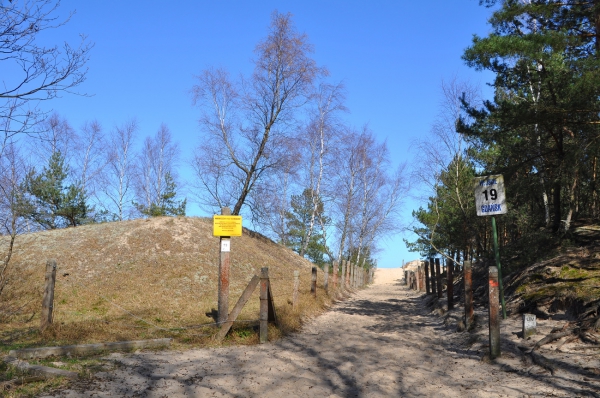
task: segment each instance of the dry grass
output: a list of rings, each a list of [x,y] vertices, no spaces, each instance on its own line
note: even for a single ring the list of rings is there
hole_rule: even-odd
[[[19,236],[11,264],[11,280],[0,300],[0,311],[4,316],[0,325],[1,351],[22,347],[46,346],[167,337],[173,337],[175,346],[182,347],[214,344],[210,338],[216,331],[208,314],[217,307],[217,286],[219,239],[212,236],[212,219],[181,217],[163,217],[85,226]],[[310,275],[312,264],[291,251],[252,231],[244,230],[244,237],[232,238],[230,294],[231,309],[254,274],[259,274],[261,267],[268,267],[280,329],[272,329],[271,336],[275,337],[298,329],[304,319],[318,314],[332,301],[322,290],[322,273],[319,269],[319,293],[316,301],[310,294]],[[56,258],[58,265],[53,326],[43,333],[38,332],[45,264],[48,258]],[[251,344],[257,342],[254,322],[238,323],[223,344]],[[258,288],[240,315],[240,320],[252,321],[258,319],[259,295]],[[297,310],[292,310],[293,270],[300,270],[300,302]]]

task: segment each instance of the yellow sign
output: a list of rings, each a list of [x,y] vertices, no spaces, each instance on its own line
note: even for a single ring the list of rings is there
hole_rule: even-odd
[[[213,236],[242,236],[242,216],[228,215],[213,215]]]

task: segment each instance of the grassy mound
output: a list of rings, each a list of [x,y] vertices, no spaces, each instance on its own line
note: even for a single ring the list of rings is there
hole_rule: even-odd
[[[66,229],[40,232],[18,236],[7,276],[8,284],[0,296],[0,337],[3,351],[22,346],[58,345],[166,337],[173,337],[178,344],[208,344],[215,328],[207,325],[215,321],[210,316],[217,307],[219,239],[212,236],[212,219],[181,217],[161,217],[92,225]],[[245,229],[243,236],[232,238],[231,251],[230,310],[254,274],[259,275],[261,266],[268,268],[282,332],[298,329],[302,317],[320,312],[329,299],[320,288],[317,300],[310,296],[310,275],[312,264],[295,253],[254,232]],[[38,331],[45,266],[48,258],[56,258],[58,266],[55,294],[53,326],[44,333]],[[259,298],[257,290],[244,309],[239,319],[249,321],[237,325],[227,340],[235,342],[254,342],[257,338],[253,328],[258,317]],[[300,304],[296,310],[291,309],[294,270],[300,270]],[[323,279],[321,272],[318,279],[321,285]],[[0,248],[6,242],[0,239]]]

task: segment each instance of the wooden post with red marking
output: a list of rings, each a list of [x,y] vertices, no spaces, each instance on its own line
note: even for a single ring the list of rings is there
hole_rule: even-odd
[[[491,360],[500,356],[500,329],[499,306],[499,293],[498,270],[496,266],[490,266],[489,269],[489,336],[490,356]]]
[[[473,311],[473,302],[472,279],[472,265],[471,261],[464,261],[463,265],[464,281],[464,288],[465,310],[465,324],[467,331],[473,323],[474,312]]]
[[[227,321],[229,308],[228,304],[229,300],[230,270],[230,246],[231,238],[226,236],[221,236],[219,249],[220,251],[219,274],[218,289],[218,324],[220,325]],[[221,210],[221,215],[231,215],[231,210],[227,207],[223,207]]]

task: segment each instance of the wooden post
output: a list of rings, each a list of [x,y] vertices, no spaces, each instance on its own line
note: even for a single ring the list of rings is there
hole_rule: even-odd
[[[421,266],[419,266],[417,267],[416,278],[416,290],[419,291],[421,290],[421,273],[422,271]]]
[[[324,264],[324,281],[323,283],[326,294],[329,294],[328,284],[329,274],[329,264],[325,263],[327,264]]]
[[[293,309],[297,309],[298,299],[299,280],[299,276],[300,272],[296,269],[293,274],[294,276],[294,283],[292,299],[292,303]]]
[[[463,265],[464,279],[464,287],[465,309],[465,324],[467,331],[473,323],[474,312],[473,311],[473,301],[472,278],[472,265],[471,261],[464,261]]]
[[[338,280],[338,263],[337,261],[333,261],[333,288],[335,292],[337,290]]]
[[[261,344],[268,342],[268,314],[269,310],[268,305],[268,285],[269,281],[268,272],[268,267],[261,268],[260,283],[260,314],[259,318],[260,322],[260,335],[259,339]]]
[[[353,289],[355,286],[354,281],[355,265],[352,263],[350,263],[349,276],[349,284],[351,289]]]
[[[489,272],[489,336],[490,356],[491,360],[500,356],[500,330],[499,307],[499,292],[498,273],[498,269],[495,265],[488,268]]]
[[[431,287],[430,283],[429,266],[428,261],[426,258],[424,261],[425,285],[426,287],[426,293],[427,295],[431,294]]]
[[[430,258],[429,262],[431,274],[431,283],[432,293],[434,296],[437,295],[437,286],[436,279],[437,281],[435,270],[435,266],[434,259]]]
[[[316,267],[312,267],[312,272],[311,289],[311,293],[315,298],[317,294],[316,292],[317,276],[317,269]]]
[[[43,298],[42,302],[41,321],[41,331],[45,330],[53,321],[53,311],[54,291],[56,276],[56,269],[57,267],[56,260],[52,259],[48,259],[46,264],[45,283]]]
[[[362,285],[363,287],[367,285],[367,270],[363,269],[361,269],[361,277]]]
[[[454,261],[450,259],[447,263],[447,296],[448,310],[451,310],[453,307],[453,275]]]
[[[220,237],[220,255],[219,270],[218,293],[218,319],[217,323],[220,324],[227,321],[229,308],[228,304],[229,302],[230,268],[230,245],[231,241],[230,237]],[[221,215],[231,215],[231,210],[227,207],[223,207],[221,210]]]
[[[440,260],[441,259],[437,258],[435,260],[436,276],[437,290],[437,294],[438,298],[442,298],[443,293],[442,290],[442,282],[440,268]]]

